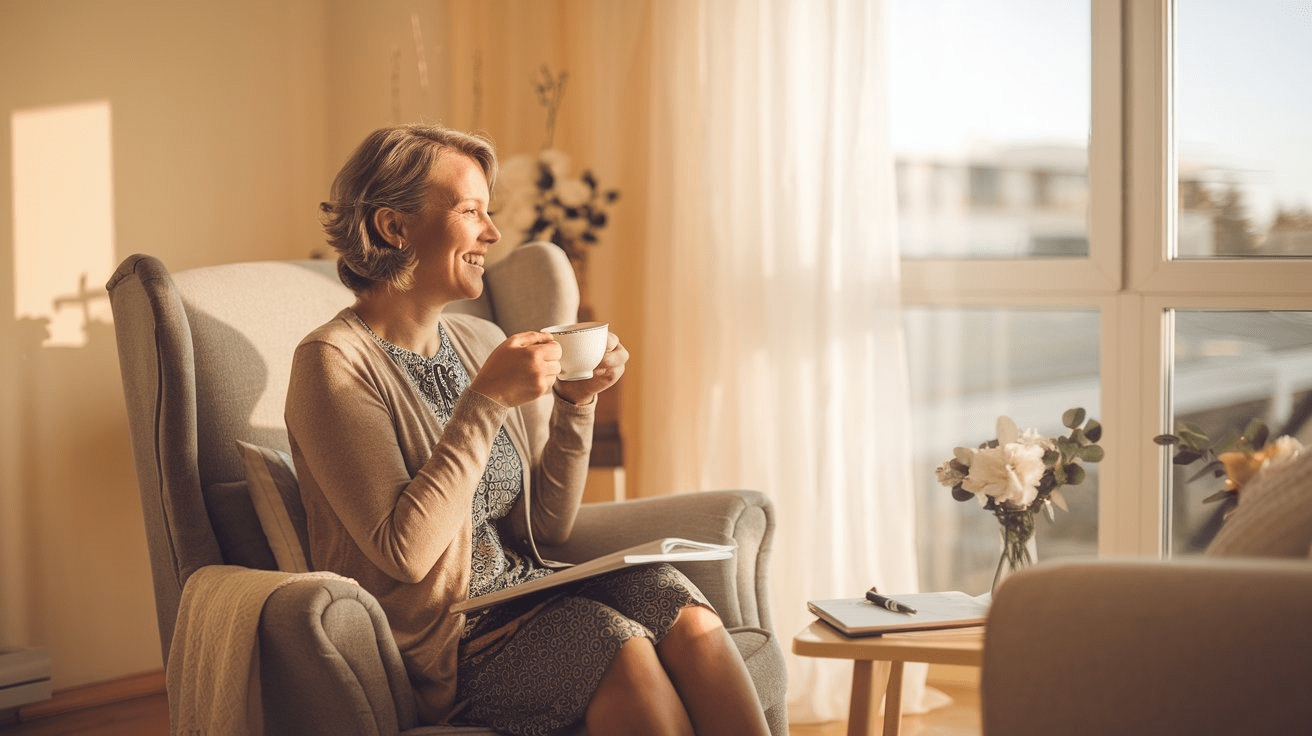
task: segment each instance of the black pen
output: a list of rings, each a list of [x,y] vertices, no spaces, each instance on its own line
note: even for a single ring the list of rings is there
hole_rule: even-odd
[[[887,597],[879,594],[873,588],[865,593],[866,599],[872,603],[893,612],[907,614],[913,614],[917,613],[916,609]]]

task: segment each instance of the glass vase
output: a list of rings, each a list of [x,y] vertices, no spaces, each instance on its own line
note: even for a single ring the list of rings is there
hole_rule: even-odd
[[[1000,523],[999,532],[1001,547],[999,559],[990,592],[995,595],[1004,580],[1013,574],[1037,562],[1037,547],[1035,537],[1034,511],[1027,509],[1020,510],[999,510],[994,512]]]

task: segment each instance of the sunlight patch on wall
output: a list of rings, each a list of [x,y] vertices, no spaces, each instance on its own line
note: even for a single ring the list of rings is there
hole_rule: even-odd
[[[114,241],[111,110],[108,100],[71,105],[15,111],[12,116],[15,288],[14,318],[47,321],[48,336],[43,346],[79,347],[86,344],[85,327],[92,321],[111,322],[107,295],[103,287],[114,268]]]

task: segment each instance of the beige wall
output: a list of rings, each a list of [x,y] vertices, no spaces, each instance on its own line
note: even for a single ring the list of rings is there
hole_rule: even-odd
[[[11,121],[16,112],[107,100],[112,119],[113,265],[135,251],[158,255],[173,269],[240,260],[304,256],[319,240],[313,209],[325,184],[325,12],[321,3],[250,0],[215,2],[133,2],[6,0],[0,8],[0,127],[0,303],[3,307],[0,360],[0,538],[0,644],[45,646],[52,656],[56,689],[161,667],[143,527],[131,460],[112,327],[93,320],[82,347],[41,347],[41,334],[14,320],[15,254]],[[56,207],[41,243],[61,247],[59,232],[80,215],[75,198]],[[106,273],[88,273],[88,284],[102,292]],[[76,291],[76,274],[48,274]]]
[[[633,346],[640,342],[643,165],[646,2],[479,0],[296,0],[0,0],[0,132],[8,142],[14,113],[91,102],[108,102],[112,123],[113,252],[104,273],[88,273],[88,284],[100,292],[112,266],[134,251],[159,255],[172,270],[243,260],[302,257],[321,247],[314,211],[339,163],[367,131],[395,120],[425,119],[486,130],[504,155],[532,152],[541,144],[543,116],[530,82],[542,62],[571,73],[555,144],[624,194],[593,265],[594,305]],[[85,346],[43,347],[40,327],[14,318],[15,243],[11,146],[0,146],[0,412],[0,645],[43,645],[52,655],[57,690],[161,667],[144,535],[122,401],[112,326],[95,317],[87,325]],[[61,224],[79,217],[76,199],[53,207],[42,242],[61,248]],[[419,19],[429,79],[421,85],[412,16]],[[474,59],[481,54],[482,106],[475,120]],[[635,429],[630,390],[625,396],[624,432]],[[76,291],[76,273],[46,275]],[[626,386],[642,371],[636,354]]]

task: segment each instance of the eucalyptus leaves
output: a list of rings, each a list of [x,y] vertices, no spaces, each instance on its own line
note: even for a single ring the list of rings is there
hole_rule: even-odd
[[[1235,498],[1241,487],[1254,477],[1269,468],[1285,463],[1301,454],[1303,447],[1297,439],[1286,435],[1268,443],[1270,432],[1265,423],[1259,419],[1252,419],[1241,433],[1228,432],[1214,442],[1197,424],[1183,423],[1176,434],[1164,434],[1154,437],[1153,441],[1161,446],[1177,446],[1172,462],[1176,465],[1188,466],[1202,459],[1207,462],[1186,481],[1192,482],[1208,475],[1225,480],[1223,488],[1204,499],[1204,503]]]

